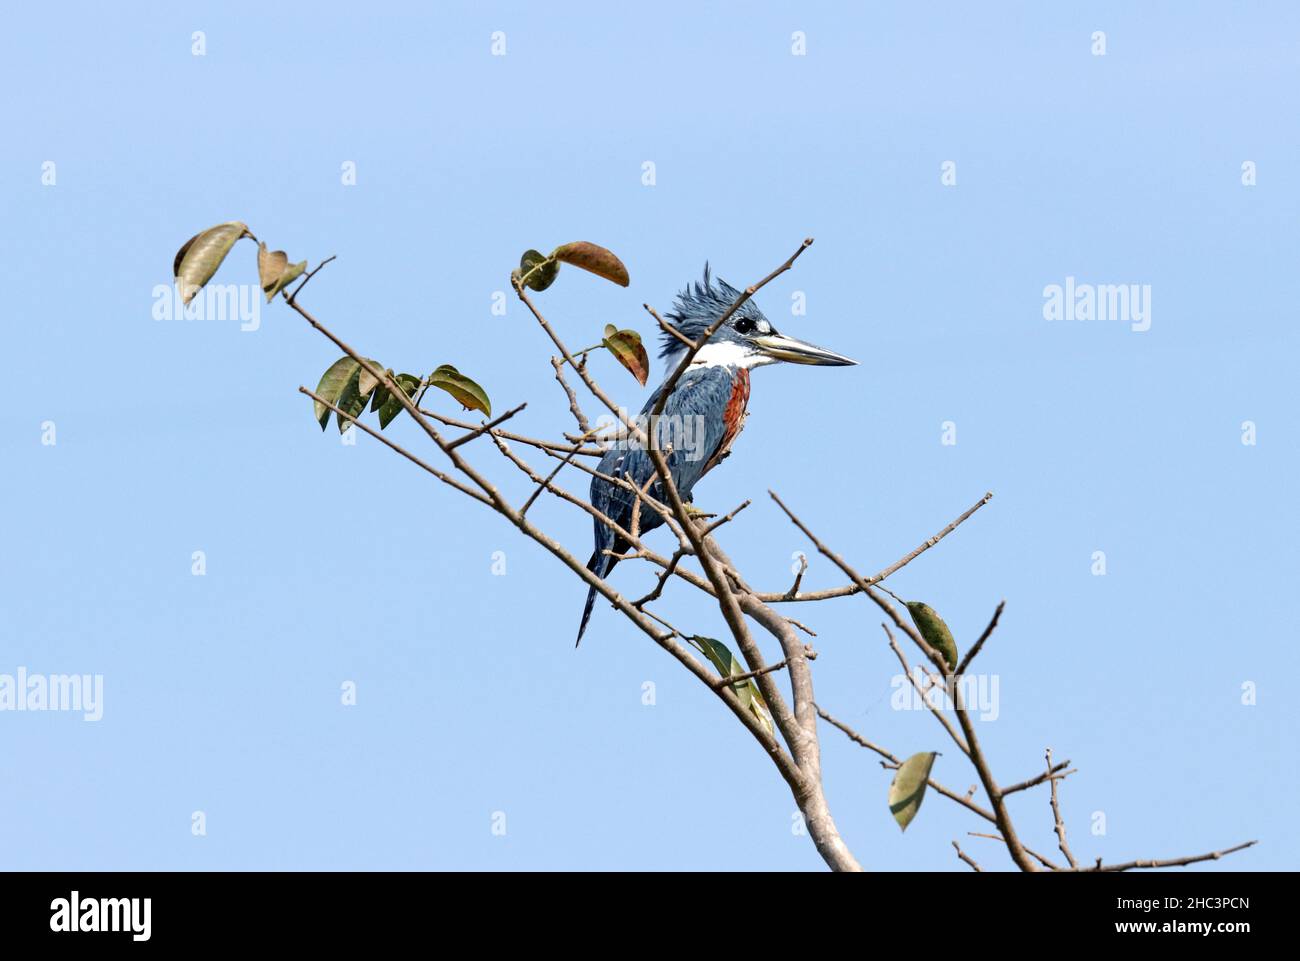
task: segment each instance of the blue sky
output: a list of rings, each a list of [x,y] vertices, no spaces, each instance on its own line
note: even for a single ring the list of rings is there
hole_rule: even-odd
[[[1081,858],[1168,857],[1261,840],[1222,867],[1293,869],[1297,650],[1292,602],[1296,570],[1295,262],[1300,210],[1300,14],[1289,4],[966,4],[348,5],[284,3],[17,7],[0,42],[5,145],[0,164],[11,403],[0,411],[5,550],[0,557],[0,672],[103,674],[105,716],[0,712],[0,867],[27,869],[448,868],[820,868],[783,782],[713,696],[602,603],[580,651],[571,647],[585,589],[509,527],[363,437],[354,447],[316,429],[298,384],[312,384],[338,353],[281,303],[265,306],[256,332],[231,321],[154,321],[151,296],[189,235],[235,218],[296,260],[337,255],[303,300],[345,339],[399,370],[453,363],[488,388],[499,410],[528,400],[518,428],[545,435],[570,427],[541,333],[512,296],[504,318],[489,311],[522,250],[588,238],[618,251],[633,277],[628,291],[570,269],[538,301],[573,347],[587,346],[607,322],[651,333],[641,302],[664,308],[707,259],[734,285],[756,281],[811,234],[817,244],[758,300],[779,328],[862,360],[851,369],[773,367],[755,373],[750,420],[730,459],[695,490],[705,509],[755,499],[722,540],[756,586],[783,590],[803,540],[765,497],[769,486],[863,570],[883,568],[992,489],[990,506],[891,583],[938,608],[967,645],[1005,597],[1003,625],[980,660],[1000,681],[1000,715],[982,728],[995,773],[1007,783],[1038,772],[1045,746],[1080,769],[1063,787],[1063,809]],[[1009,866],[973,817],[936,796],[903,836],[886,809],[889,774],[832,730],[822,732],[828,796],[844,837],[867,868],[959,870],[951,839],[991,869]],[[819,635],[814,680],[822,706],[899,754],[946,748],[932,718],[889,707],[895,663],[872,607],[859,597],[797,612]],[[1150,330],[1116,320],[1046,321],[1043,288],[1077,283],[1150,285]],[[533,515],[585,559],[590,523],[571,507],[541,501]],[[724,636],[718,614],[676,585],[661,611],[700,633]],[[1028,844],[1054,847],[1045,795],[1019,794],[1012,808]],[[593,368],[628,407],[647,395],[606,357]],[[519,502],[528,489],[481,443],[471,454]],[[218,280],[253,282],[254,245],[243,241]],[[949,749],[933,774],[961,790],[976,778]],[[623,564],[612,578],[636,597],[652,574]],[[841,579],[815,555],[804,584],[830,587]],[[414,425],[398,423],[393,436],[421,448]],[[790,316],[793,292],[806,293],[807,316]],[[357,705],[339,704],[344,681],[357,684]]]

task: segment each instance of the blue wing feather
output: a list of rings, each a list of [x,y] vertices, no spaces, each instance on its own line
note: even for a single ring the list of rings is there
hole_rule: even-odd
[[[684,374],[669,397],[656,427],[660,449],[672,448],[667,460],[675,484],[684,501],[691,502],[693,487],[713,463],[728,430],[723,415],[734,389],[735,373],[725,366],[693,368]],[[656,473],[647,451],[626,445],[613,448],[603,456],[597,469],[602,474],[626,478],[641,488]],[[636,496],[629,490],[598,477],[592,480],[590,495],[591,504],[626,530],[630,530]],[[599,520],[594,519],[595,549],[587,568],[601,578],[607,575],[616,562],[604,551],[626,547],[615,543],[615,534]],[[639,533],[645,533],[663,524],[659,513],[642,502],[639,519]],[[593,587],[589,592],[578,635],[580,641],[590,616],[596,593]],[[656,389],[640,412],[648,419],[661,393]],[[666,502],[666,495],[657,481],[647,489],[651,497]]]

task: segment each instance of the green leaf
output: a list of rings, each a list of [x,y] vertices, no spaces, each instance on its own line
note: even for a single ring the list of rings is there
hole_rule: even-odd
[[[589,242],[582,241],[565,244],[555,249],[551,255],[552,259],[579,267],[626,288],[630,281],[627,269],[618,257],[606,248]]]
[[[336,421],[340,435],[354,424],[344,414],[350,415],[354,419],[364,412],[369,398],[369,392],[364,393],[359,389],[360,379],[365,370],[358,364],[352,376],[345,385],[336,404],[342,413],[336,414]]]
[[[371,406],[370,408],[371,412],[379,411],[387,402],[390,398],[390,393],[386,387],[379,385],[373,394]],[[395,375],[390,367],[385,371],[389,378],[393,378]]]
[[[902,830],[906,829],[918,812],[925,793],[929,777],[937,752],[921,752],[909,757],[897,770],[889,790],[888,801],[891,812]]]
[[[307,264],[306,260],[289,266],[285,251],[268,251],[265,243],[260,243],[258,257],[259,281],[269,303],[277,294],[303,273]]]
[[[339,398],[360,367],[351,357],[345,356],[336,361],[321,377],[315,392],[319,397],[328,402],[339,405]],[[331,411],[325,404],[318,400],[314,400],[314,414],[323,431],[328,423]]]
[[[524,282],[526,286],[535,291],[544,291],[554,282],[558,274],[559,262],[551,258],[547,258],[538,251],[531,249],[525,252],[521,258],[519,271],[521,277],[526,278]],[[538,267],[536,271],[532,269]]]
[[[364,396],[369,397],[379,383],[379,379],[370,374],[363,365],[360,370],[359,379],[359,392]],[[383,365],[371,358],[367,358],[368,363],[373,367],[381,371],[385,370]]]
[[[723,678],[737,676],[747,673],[745,666],[736,658],[725,644],[714,639],[697,635],[690,638],[705,656],[710,660]],[[756,717],[769,733],[774,734],[773,723],[766,704],[753,678],[732,685],[732,689],[743,705]]]
[[[629,370],[642,387],[646,385],[649,372],[649,359],[638,332],[634,330],[617,330],[611,325],[607,325],[602,343],[625,368]]]
[[[196,235],[183,245],[175,256],[173,269],[175,280],[181,291],[183,303],[188,304],[198,292],[214,275],[235,243],[249,233],[243,222],[228,222],[208,229]]]
[[[918,630],[929,645],[940,653],[947,664],[949,672],[955,671],[958,664],[958,651],[953,635],[946,624],[933,608],[919,601],[907,601],[906,606]]]
[[[467,410],[479,410],[489,417],[491,416],[491,404],[486,392],[475,382],[461,374],[452,365],[441,365],[430,375],[429,385],[445,391],[450,394]]]
[[[389,396],[379,408],[379,421],[381,430],[385,428],[403,409],[401,402],[396,396]],[[409,397],[413,397],[420,384],[420,379],[410,374],[403,373],[396,376],[395,381]]]

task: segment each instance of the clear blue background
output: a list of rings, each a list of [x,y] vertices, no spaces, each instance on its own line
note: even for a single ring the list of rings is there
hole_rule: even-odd
[[[696,490],[706,509],[755,500],[723,542],[761,589],[785,589],[801,539],[765,496],[770,485],[864,571],[884,567],[992,489],[991,505],[895,579],[894,590],[930,601],[969,645],[1001,597],[1008,610],[982,665],[1001,677],[1001,716],[982,735],[1003,782],[1036,774],[1046,745],[1081,769],[1062,789],[1076,853],[1085,858],[1173,857],[1260,839],[1223,867],[1295,869],[1296,498],[1295,273],[1300,206],[1300,15],[1292,4],[879,4],[280,4],[17,6],[0,41],[7,392],[0,419],[5,550],[0,556],[0,672],[103,673],[106,716],[0,713],[0,866],[11,868],[819,868],[809,839],[791,834],[792,798],[752,741],[700,685],[602,603],[581,650],[571,647],[584,588],[510,527],[364,437],[354,448],[315,428],[301,394],[338,353],[279,302],[252,334],[233,321],[154,322],[151,295],[183,240],[210,224],[237,218],[295,259],[340,256],[308,287],[307,306],[368,354],[403,370],[454,363],[487,386],[499,410],[529,400],[515,426],[552,435],[570,426],[541,332],[511,295],[506,317],[489,313],[522,249],[588,238],[616,249],[631,269],[628,291],[570,269],[539,301],[575,349],[610,322],[651,332],[642,301],[664,308],[707,259],[735,285],[756,281],[810,234],[817,244],[759,299],[777,326],[863,360],[856,369],[772,368],[756,373],[750,420],[732,458]],[[958,869],[952,838],[991,868],[1010,864],[973,816],[935,797],[903,836],[885,807],[889,773],[829,728],[823,734],[828,795],[844,836],[868,868]],[[899,754],[947,747],[932,718],[889,709],[894,662],[874,608],[858,597],[795,612],[818,631],[815,682],[821,704]],[[1141,334],[1118,322],[1045,322],[1042,289],[1071,275],[1083,282],[1151,284],[1153,327]],[[551,500],[534,516],[585,559],[591,538],[587,516]],[[660,609],[681,625],[723,637],[717,613],[675,584]],[[1044,793],[1014,799],[1022,835],[1045,852],[1055,847]],[[489,447],[471,453],[520,502],[529,490]],[[646,396],[611,359],[593,368],[629,407]],[[254,245],[241,243],[218,279],[253,282]],[[961,790],[976,778],[949,748],[934,775]],[[635,597],[652,582],[649,569],[621,566],[614,583]],[[815,555],[805,585],[841,582]],[[807,292],[808,316],[791,317],[793,291]],[[943,161],[957,162],[958,186],[940,185]],[[1240,184],[1244,160],[1258,164],[1258,187]],[[1258,446],[1241,444],[1241,421],[1258,424]],[[507,57],[489,54],[494,30],[507,33]],[[357,682],[358,706],[340,706],[345,680]],[[57,423],[57,447],[39,443],[44,420]],[[957,423],[957,446],[939,444],[944,420]],[[207,576],[190,575],[194,550],[207,552]],[[191,836],[194,810],[206,811],[208,836]],[[791,56],[793,31],[807,32],[807,56]],[[1107,56],[1092,56],[1092,31],[1107,32]],[[1090,574],[1093,551],[1107,552],[1107,576]],[[40,184],[43,161],[56,161],[57,186]],[[206,31],[207,56],[190,54],[194,30]],[[506,812],[508,835],[491,834],[492,811]],[[1258,684],[1258,705],[1241,705],[1242,683]],[[340,185],[343,162],[357,163],[357,185]],[[644,160],[657,164],[657,186],[641,185]],[[424,451],[413,424],[391,432]]]

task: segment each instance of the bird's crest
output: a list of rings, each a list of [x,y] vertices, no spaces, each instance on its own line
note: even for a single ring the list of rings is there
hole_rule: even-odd
[[[676,297],[673,311],[667,314],[665,319],[687,338],[697,340],[743,293],[719,278],[715,281],[706,261],[702,280],[686,286]],[[685,350],[685,344],[665,331],[661,336],[660,358],[667,359]],[[754,302],[750,299],[732,317],[748,317],[756,321],[765,317]]]

